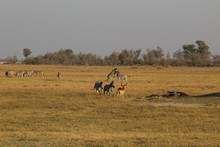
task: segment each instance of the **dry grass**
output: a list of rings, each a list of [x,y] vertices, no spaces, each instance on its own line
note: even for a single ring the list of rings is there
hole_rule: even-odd
[[[220,144],[220,102],[219,98],[204,98],[158,99],[151,101],[146,100],[144,96],[157,93],[162,94],[169,90],[183,91],[191,95],[196,95],[215,92],[219,92],[220,88],[220,68],[190,68],[186,67],[170,68],[163,68],[159,70],[154,67],[135,66],[119,67],[120,71],[129,75],[129,81],[126,91],[125,98],[114,97],[102,95],[97,95],[93,89],[94,82],[99,80],[106,81],[106,75],[115,67],[93,67],[71,66],[38,66],[16,65],[0,65],[1,78],[0,95],[0,146],[219,146]],[[42,70],[46,72],[46,77],[29,77],[19,78],[15,77],[11,78],[4,77],[4,71],[9,69],[20,70]],[[168,102],[191,104],[203,104],[201,105],[189,106],[165,105],[158,106],[159,103],[170,103]],[[62,72],[62,78],[57,80],[56,76],[57,72]],[[116,87],[120,87],[120,83],[116,80]]]

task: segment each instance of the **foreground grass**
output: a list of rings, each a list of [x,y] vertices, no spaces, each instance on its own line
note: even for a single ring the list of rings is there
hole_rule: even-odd
[[[144,96],[154,93],[163,93],[169,90],[176,90],[183,91],[192,95],[216,92],[220,89],[220,69],[216,68],[166,68],[159,70],[153,67],[119,67],[120,71],[130,75],[125,98],[114,97],[101,95],[96,95],[92,89],[95,81],[100,80],[104,81],[108,73],[113,67],[83,67],[61,66],[26,66],[22,65],[16,66],[5,65],[0,67],[2,73],[9,68],[18,69],[41,69],[45,71],[46,77],[7,78],[1,75],[0,98],[0,146],[216,146],[220,145],[220,106],[219,98],[204,98],[164,99],[162,98],[151,101],[146,100]],[[204,104],[196,106],[179,106],[165,105],[158,106],[157,104],[162,102],[165,103],[173,102],[177,103]],[[59,70],[63,75],[63,79],[56,79],[56,74]],[[120,86],[120,83],[116,81],[116,87]]]

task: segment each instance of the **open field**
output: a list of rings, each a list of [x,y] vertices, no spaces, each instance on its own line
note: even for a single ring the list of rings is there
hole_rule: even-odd
[[[83,66],[52,66],[8,65],[0,65],[0,126],[0,146],[220,146],[220,97],[198,98],[160,98],[151,100],[147,100],[145,97],[152,94],[163,94],[167,91],[173,90],[186,92],[191,95],[197,95],[216,92],[220,92],[220,68],[213,67],[207,68],[171,67],[158,69],[154,67],[134,66],[118,67],[121,72],[129,75],[125,98],[115,96],[101,95],[97,95],[93,89],[94,83],[99,80],[106,81],[106,75],[115,67]],[[46,73],[44,77],[5,77],[3,73],[7,70],[42,70]],[[62,72],[62,78],[58,79],[56,76],[57,72]],[[116,89],[121,84],[115,79]]]

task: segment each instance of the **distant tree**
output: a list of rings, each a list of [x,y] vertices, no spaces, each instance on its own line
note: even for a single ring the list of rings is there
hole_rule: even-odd
[[[33,64],[38,64],[36,65],[40,64],[44,64],[44,60],[42,55],[37,55],[39,56],[34,57],[34,61]]]
[[[72,65],[74,58],[73,51],[70,49],[62,49],[58,50],[58,52],[55,52],[54,54],[56,61],[57,59],[59,64],[68,65]]]
[[[114,66],[115,65],[119,65],[120,61],[119,60],[119,54],[121,53],[119,53],[115,51],[113,52],[108,56],[105,56],[104,60],[108,66],[109,65]]]
[[[44,58],[43,57],[45,56],[39,55],[35,57],[28,57],[22,62],[25,64],[32,64],[37,65],[42,64],[46,64]]]
[[[23,54],[26,59],[30,54],[31,56],[32,51],[28,48],[24,48],[23,50]]]
[[[86,56],[86,64],[91,66],[92,65],[96,65],[97,64],[96,60],[97,62],[97,56],[95,54],[89,53],[84,55]]]
[[[152,50],[148,49],[147,48],[147,53],[145,53],[141,56],[143,56],[144,63],[148,65],[152,65],[156,64],[156,59],[155,55]]]
[[[220,67],[220,55],[214,55],[213,58],[213,66],[217,66]]]
[[[106,65],[105,61],[102,57],[98,56],[96,56],[96,64],[94,65],[100,65],[101,66]]]
[[[142,49],[137,49],[133,51],[134,56],[133,60],[133,64],[140,64],[141,63],[141,59],[139,58],[141,54]]]
[[[196,43],[198,46],[198,51],[200,55],[201,65],[202,66],[207,66],[211,65],[211,52],[209,51],[209,47],[205,42],[201,40],[197,40]]]
[[[119,55],[119,60],[121,65],[128,65],[129,63],[130,58],[129,57],[129,53],[127,49],[126,49],[122,50],[122,51]]]
[[[199,57],[198,48],[197,50],[196,45],[192,44],[188,44],[190,45],[184,45],[182,46],[183,50],[184,59],[186,63],[190,66],[198,66],[199,64],[200,57],[199,59],[198,55]]]
[[[164,58],[164,54],[162,48],[158,47],[155,49],[147,49],[147,53],[144,53],[143,56],[144,63],[148,65],[163,65],[165,60]]]
[[[154,49],[153,52],[155,55],[157,62],[158,63],[160,63],[158,64],[162,63],[164,59],[164,55],[163,51],[161,47],[157,47],[157,49]]]
[[[82,53],[81,51],[78,55],[77,53],[77,65],[88,65],[86,57],[86,54]]]
[[[184,54],[181,50],[180,48],[179,50],[175,51],[173,55],[173,59],[171,65],[174,66],[181,66],[185,65]]]
[[[70,49],[64,49],[65,54],[68,56],[72,56],[73,55],[73,51]]]
[[[172,62],[172,60],[170,56],[170,55],[169,51],[166,56],[165,62],[164,65],[166,66],[170,66]]]
[[[198,46],[198,52],[204,54],[210,54],[209,47],[205,42],[201,40],[198,40],[195,42]]]
[[[16,64],[18,60],[17,56],[14,56],[6,58],[7,63],[10,64]]]
[[[191,53],[196,53],[197,52],[196,45],[192,44],[188,44],[190,45],[184,45],[182,46],[183,50],[183,53],[186,59]]]
[[[193,44],[185,45],[183,45],[183,49],[184,59],[189,66],[207,66],[211,64],[211,52],[209,50],[208,44],[207,46],[204,41],[200,40],[199,40],[195,42],[197,45],[197,46]]]
[[[140,57],[141,49],[135,49],[137,50],[129,49],[131,50],[123,49],[125,50],[121,50],[123,51],[119,54],[118,59],[121,65],[128,65],[139,64],[140,62],[139,55]]]

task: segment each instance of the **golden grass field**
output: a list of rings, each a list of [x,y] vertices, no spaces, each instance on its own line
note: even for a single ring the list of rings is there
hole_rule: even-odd
[[[1,83],[0,88],[0,146],[106,146],[205,146],[220,146],[220,97],[198,98],[193,98],[189,97],[181,98],[161,98],[150,100],[144,98],[148,95],[155,94],[162,94],[173,90],[186,92],[191,95],[197,95],[215,92],[220,92],[220,68],[214,67],[207,68],[175,67],[161,68],[142,66],[126,66],[118,67],[121,73],[125,73],[129,75],[128,82],[126,89],[125,98],[121,97],[104,95],[97,95],[93,87],[95,82],[99,80],[104,82],[108,73],[115,67],[103,66],[81,66],[17,65],[0,65],[0,79]],[[44,77],[4,77],[5,70],[42,70],[46,73]],[[62,78],[58,79],[56,76],[57,72],[62,72]],[[120,87],[120,82],[114,79],[116,88]]]

